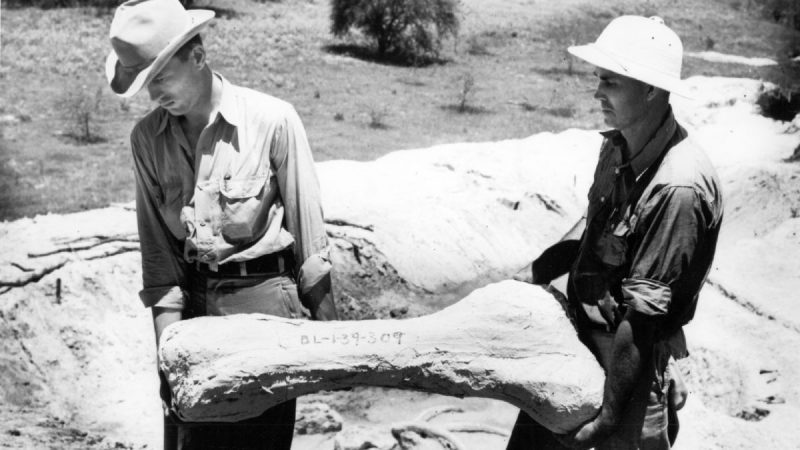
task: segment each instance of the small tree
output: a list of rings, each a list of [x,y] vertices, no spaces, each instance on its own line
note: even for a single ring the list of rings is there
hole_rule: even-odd
[[[475,88],[475,81],[473,75],[467,71],[461,78],[461,85],[458,94],[458,103],[456,108],[458,112],[463,113],[470,110],[469,101],[473,97]]]
[[[70,126],[70,130],[63,134],[70,137],[80,144],[89,144],[106,141],[103,137],[93,132],[94,127],[93,123],[97,116],[102,98],[103,90],[103,86],[99,86],[92,92],[91,88],[84,85],[72,89],[68,89],[57,105],[64,118]]]
[[[356,28],[377,43],[377,53],[381,58],[391,54],[412,58],[425,57],[437,57],[441,48],[441,41],[446,35],[454,36],[458,33],[459,23],[457,12],[457,0],[332,0],[331,31],[336,37],[346,36],[352,28]]]

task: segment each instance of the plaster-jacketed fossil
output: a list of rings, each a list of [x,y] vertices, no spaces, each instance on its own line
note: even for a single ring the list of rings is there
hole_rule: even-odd
[[[559,304],[542,288],[514,281],[506,281],[477,290],[459,302],[432,315],[404,320],[380,320],[321,322],[285,319],[263,315],[239,315],[223,317],[207,317],[178,322],[165,330],[160,351],[161,368],[166,374],[173,392],[173,406],[181,418],[190,421],[234,421],[259,415],[262,411],[283,401],[316,391],[363,385],[412,389],[459,397],[470,396],[500,399],[521,408],[551,430],[563,433],[592,418],[601,406],[604,374],[594,357],[581,343]]]

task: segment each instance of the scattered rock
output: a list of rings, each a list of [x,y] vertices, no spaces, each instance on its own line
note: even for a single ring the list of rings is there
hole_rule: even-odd
[[[297,434],[317,434],[333,432],[342,430],[342,418],[340,414],[334,410],[327,404],[319,402],[315,402],[300,405],[296,415],[295,430]]]
[[[390,313],[390,317],[395,318],[400,318],[405,316],[408,312],[409,308],[406,306],[401,306],[403,307],[399,307],[391,309]]]
[[[395,441],[392,437],[388,428],[384,427],[356,425],[354,426],[346,426],[336,436],[334,442],[334,450],[388,450],[393,448]]]
[[[736,414],[736,417],[743,419],[747,421],[761,421],[770,414],[770,411],[766,409],[758,407],[750,407]]]
[[[350,295],[346,292],[341,292],[337,295],[336,304],[340,319],[345,320],[356,320],[375,319],[377,318],[376,311],[369,302],[358,299]]]
[[[499,198],[498,201],[500,204],[511,209],[515,211],[519,209],[520,205],[520,201],[516,200],[512,200],[505,198]]]
[[[759,400],[767,404],[784,404],[787,402],[786,401],[783,397],[774,395],[771,395]]]

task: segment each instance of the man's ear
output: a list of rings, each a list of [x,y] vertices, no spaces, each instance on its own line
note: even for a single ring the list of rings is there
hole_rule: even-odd
[[[663,95],[668,95],[668,92],[663,89],[651,85],[647,85],[646,100],[651,101]]]
[[[647,101],[651,101],[657,97],[659,89],[654,86],[650,85],[647,85],[646,97]]]
[[[206,55],[204,47],[201,45],[195,45],[192,49],[190,55],[191,60],[197,68],[203,68],[206,63]]]

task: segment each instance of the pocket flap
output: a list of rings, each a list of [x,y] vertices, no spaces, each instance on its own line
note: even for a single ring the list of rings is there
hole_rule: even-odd
[[[220,193],[227,198],[234,199],[238,199],[254,197],[258,196],[262,191],[268,177],[266,176],[260,176],[256,177],[236,178],[226,179],[220,180]]]

